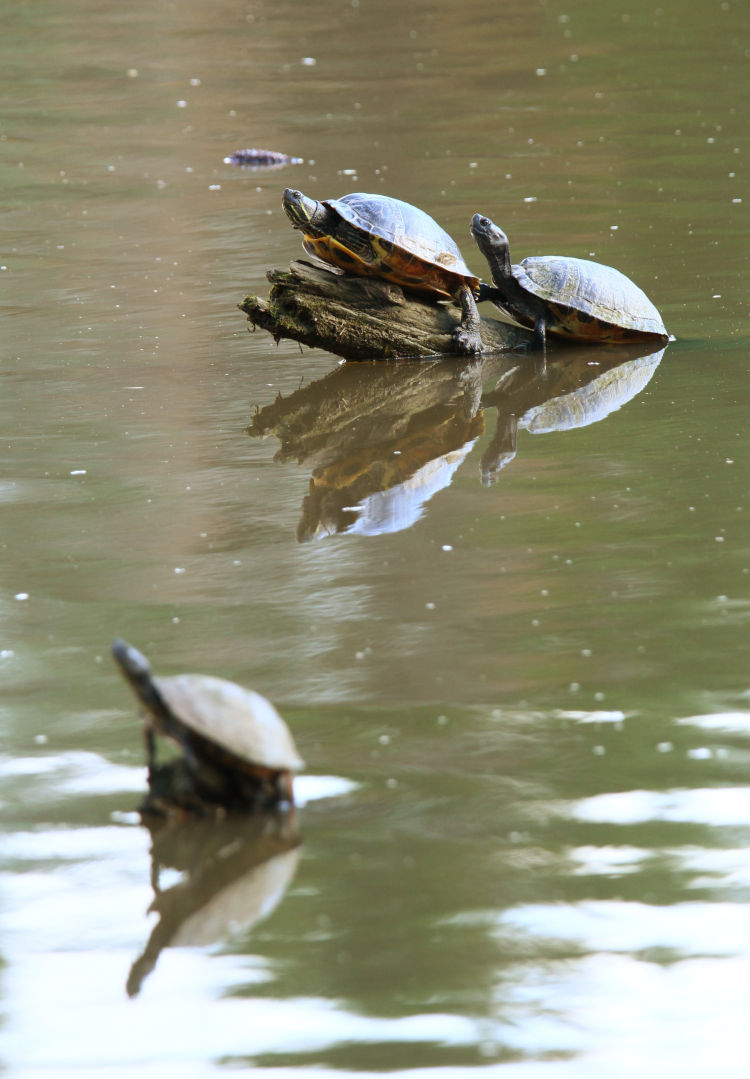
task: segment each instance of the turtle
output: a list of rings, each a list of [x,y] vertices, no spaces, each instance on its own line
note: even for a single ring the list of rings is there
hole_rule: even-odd
[[[198,674],[185,674],[169,677],[154,677],[148,660],[139,650],[118,638],[112,644],[112,654],[127,681],[146,710],[145,733],[150,788],[169,801],[170,793],[192,807],[195,801],[230,807],[252,804],[270,806],[286,800],[293,805],[292,777],[304,766],[287,725],[270,702],[259,694],[224,679]],[[170,738],[182,748],[183,757],[178,760],[179,769],[169,771],[169,781],[163,780],[168,766],[156,766],[155,734]]]
[[[293,226],[303,233],[303,248],[313,258],[355,275],[380,277],[413,292],[439,300],[452,299],[461,305],[462,318],[453,335],[458,353],[468,355],[480,354],[482,350],[480,320],[475,299],[480,293],[480,281],[466,265],[457,244],[426,212],[404,201],[383,195],[358,192],[345,195],[340,198],[317,201],[294,189],[284,190],[282,205]]]
[[[472,220],[471,232],[480,250],[488,262],[496,295],[487,287],[482,298],[491,298],[504,313],[520,324],[533,328],[535,345],[544,350],[548,333],[564,339],[590,343],[643,341],[669,341],[669,336],[658,311],[642,290],[620,271],[602,264],[572,257],[551,255],[525,258],[520,265],[511,265],[508,237],[490,218],[475,213]]]

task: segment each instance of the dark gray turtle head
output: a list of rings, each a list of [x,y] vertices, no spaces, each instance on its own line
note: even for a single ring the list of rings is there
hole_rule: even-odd
[[[501,228],[489,218],[476,212],[472,219],[471,232],[480,250],[488,260],[497,260],[510,262],[508,238]]]
[[[307,234],[315,234],[321,232],[321,221],[327,219],[329,211],[323,204],[307,197],[299,190],[287,188],[284,192],[282,200],[282,205],[294,228],[298,229]]]
[[[542,326],[548,312],[546,303],[526,288],[518,279],[519,267],[512,267],[508,239],[502,229],[486,216],[476,213],[472,218],[471,232],[481,252],[488,262],[494,289],[480,287],[480,299],[491,299],[505,315],[525,326],[531,327]]]
[[[120,638],[116,638],[112,645],[111,652],[126,679],[136,688],[150,687],[152,680],[152,671],[148,660],[141,652]]]
[[[518,317],[513,308],[520,300],[519,289],[514,277],[514,269],[511,263],[508,238],[501,228],[486,216],[475,213],[472,219],[471,231],[480,251],[487,260],[494,286],[503,294],[503,303],[498,305],[514,318]]]

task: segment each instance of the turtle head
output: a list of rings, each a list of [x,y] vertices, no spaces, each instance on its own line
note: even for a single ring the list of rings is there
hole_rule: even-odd
[[[325,207],[315,200],[308,198],[298,190],[287,188],[283,193],[282,205],[294,228],[299,229],[308,234],[317,231],[315,222],[321,213],[325,214]]]
[[[472,235],[481,248],[485,243],[496,248],[502,245],[508,247],[509,243],[508,238],[501,228],[497,225],[488,217],[475,213],[472,219],[471,228]]]
[[[488,217],[475,213],[472,219],[471,232],[481,252],[490,264],[493,278],[497,282],[497,276],[511,275],[511,265],[508,238],[501,228]]]
[[[151,667],[146,657],[138,650],[120,638],[116,638],[112,644],[111,653],[128,681],[137,684],[149,683],[151,679]]]

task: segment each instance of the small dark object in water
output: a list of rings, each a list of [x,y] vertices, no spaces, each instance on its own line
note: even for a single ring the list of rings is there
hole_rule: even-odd
[[[518,265],[511,265],[507,236],[492,220],[477,213],[472,220],[471,231],[482,253],[488,261],[496,294],[489,295],[503,312],[522,325],[533,328],[537,346],[545,348],[547,334],[587,343],[651,341],[665,342],[670,338],[658,311],[642,290],[618,270],[602,264],[566,256],[543,256],[526,258]]]
[[[145,655],[118,638],[112,645],[112,654],[129,684],[147,710],[145,725],[150,791],[154,803],[170,803],[194,812],[213,807],[231,808],[270,807],[284,801],[293,804],[292,775],[304,766],[287,725],[267,699],[232,682],[210,676],[185,674],[167,678],[154,676]],[[172,739],[181,747],[183,755],[174,765],[157,765],[155,758],[155,733]]]
[[[318,261],[356,275],[383,278],[411,291],[439,300],[452,299],[462,307],[462,320],[453,333],[456,350],[463,355],[480,354],[483,349],[476,300],[480,295],[480,282],[467,266],[455,242],[428,214],[411,204],[379,194],[353,193],[337,199],[318,201],[308,198],[298,190],[286,189],[283,196],[283,207],[293,226],[302,232],[304,250]]]
[[[303,164],[303,158],[290,156],[280,152],[256,148],[247,148],[236,151],[229,156],[224,158],[224,163],[236,165],[241,167],[272,168],[289,165]]]

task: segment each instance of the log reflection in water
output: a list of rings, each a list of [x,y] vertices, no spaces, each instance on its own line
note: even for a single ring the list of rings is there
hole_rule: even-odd
[[[319,380],[258,410],[247,432],[255,438],[273,432],[281,443],[275,460],[295,460],[311,468],[309,490],[303,501],[297,536],[300,542],[338,533],[381,534],[408,528],[421,516],[429,499],[446,487],[484,429],[486,408],[496,408],[496,429],[480,460],[480,478],[488,486],[516,455],[518,431],[560,431],[598,422],[636,395],[652,377],[664,350],[643,357],[641,348],[566,348],[550,351],[545,371],[541,371],[532,356],[497,355],[469,361],[443,360],[392,365],[343,365]]]

